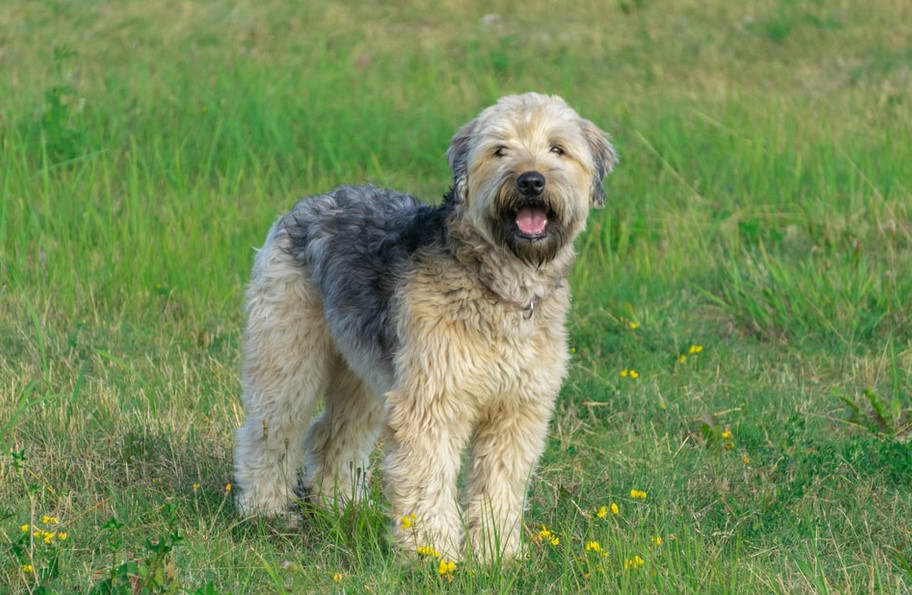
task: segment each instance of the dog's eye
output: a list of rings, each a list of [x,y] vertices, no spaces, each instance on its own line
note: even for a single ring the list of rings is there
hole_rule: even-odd
[[[565,152],[563,148],[558,145],[555,145],[550,148],[550,152],[554,153],[559,156],[561,156],[565,154]]]
[[[501,145],[496,148],[494,152],[494,156],[497,157],[504,157],[506,154],[507,147]]]

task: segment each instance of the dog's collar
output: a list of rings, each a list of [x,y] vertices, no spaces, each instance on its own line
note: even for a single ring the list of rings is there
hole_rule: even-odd
[[[527,302],[522,302],[505,297],[493,289],[479,277],[479,281],[483,288],[497,301],[510,306],[522,312],[523,320],[530,320],[533,316],[536,309],[544,298],[544,296],[540,296],[536,294]],[[554,285],[553,291],[560,288],[563,283],[559,282]]]

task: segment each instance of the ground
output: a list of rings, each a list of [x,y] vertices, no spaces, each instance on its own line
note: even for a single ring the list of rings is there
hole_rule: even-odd
[[[18,2],[0,5],[0,590],[181,589],[188,591],[532,591],[547,585],[563,591],[912,591],[912,114],[912,6],[906,0],[828,1],[626,0],[549,5],[533,2],[302,3],[272,1]],[[232,434],[241,417],[238,376],[243,287],[257,246],[273,220],[299,197],[345,183],[368,181],[406,190],[435,203],[450,183],[443,151],[456,128],[502,94],[529,90],[560,93],[583,115],[613,133],[622,161],[607,183],[607,208],[593,213],[573,276],[572,364],[551,428],[551,439],[529,494],[525,559],[511,565],[398,563],[390,551],[378,475],[370,503],[344,512],[312,510],[299,528],[237,518],[230,494]]]

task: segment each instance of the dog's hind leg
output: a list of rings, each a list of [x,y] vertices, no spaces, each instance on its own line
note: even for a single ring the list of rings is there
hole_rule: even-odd
[[[257,255],[252,280],[247,292],[247,325],[244,340],[243,386],[246,420],[236,434],[235,473],[238,506],[241,513],[273,515],[287,512],[295,492],[303,459],[303,440],[315,400],[326,390],[337,357],[323,315],[322,301],[306,272],[283,248],[286,237],[279,222],[271,230],[264,246]]]
[[[339,357],[326,399],[326,407],[322,415],[312,424],[305,442],[306,460],[303,485],[315,502],[322,505],[339,505],[350,500],[357,500],[366,496],[369,478],[369,458],[383,425],[384,415],[383,399],[370,391],[367,387],[348,367]]]

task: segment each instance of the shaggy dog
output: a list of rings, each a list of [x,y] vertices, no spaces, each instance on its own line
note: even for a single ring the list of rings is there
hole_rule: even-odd
[[[571,298],[566,278],[575,256],[573,241],[583,229],[591,206],[603,204],[602,180],[618,160],[605,132],[581,117],[559,97],[530,93],[503,97],[456,133],[447,152],[454,182],[440,207],[426,206],[410,195],[371,186],[345,186],[301,201],[274,224],[256,258],[248,290],[243,379],[246,420],[236,436],[237,505],[243,514],[287,514],[297,493],[305,493],[318,504],[333,504],[365,495],[370,453],[382,432],[386,449],[384,473],[396,544],[408,552],[427,547],[452,560],[470,552],[484,559],[515,555],[520,547],[521,519],[527,483],[545,444],[548,425],[568,360],[565,320]],[[462,454],[467,444],[472,451],[467,490],[460,504],[456,489]],[[311,424],[312,411],[321,396],[326,408]]]

